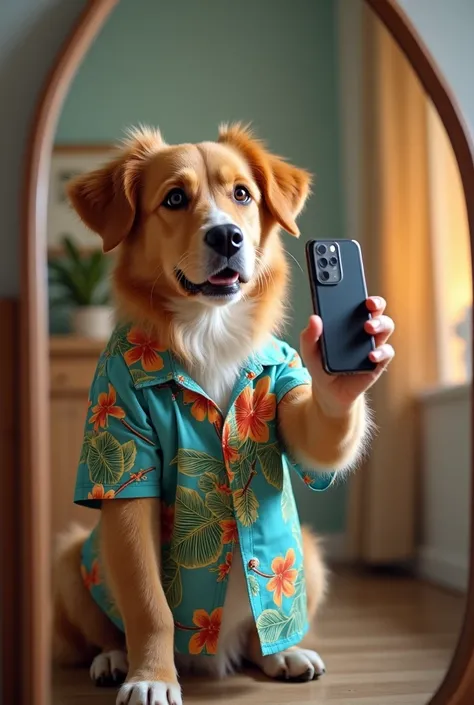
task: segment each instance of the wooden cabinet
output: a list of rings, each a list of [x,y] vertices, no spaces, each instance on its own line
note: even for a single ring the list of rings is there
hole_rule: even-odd
[[[105,344],[101,342],[67,336],[57,336],[50,338],[50,392],[52,481],[51,496],[51,516],[53,541],[57,534],[65,529],[73,522],[92,527],[98,519],[98,511],[73,505],[73,497],[78,463],[82,442],[90,389],[99,356]]]

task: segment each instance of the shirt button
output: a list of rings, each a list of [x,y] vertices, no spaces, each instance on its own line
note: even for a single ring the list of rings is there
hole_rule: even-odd
[[[259,564],[259,560],[257,558],[253,558],[249,560],[247,566],[249,570],[254,570],[252,569],[258,568]]]

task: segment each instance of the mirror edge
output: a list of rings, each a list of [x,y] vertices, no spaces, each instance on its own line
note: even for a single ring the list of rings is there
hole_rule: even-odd
[[[471,248],[471,266],[474,272],[474,149],[470,134],[455,98],[435,62],[429,50],[407,15],[396,0],[365,0],[385,26],[399,46],[415,72],[438,113],[451,143],[460,173],[466,206]],[[463,626],[449,667],[439,687],[430,701],[429,705],[470,705],[474,691],[474,631],[471,627],[474,623],[474,561],[473,557],[474,539],[474,445],[472,441],[474,437],[474,406],[471,398],[471,499],[469,577]]]
[[[75,72],[118,0],[88,0],[65,39],[41,91],[32,120],[25,161],[23,186],[20,276],[20,422],[22,431],[21,454],[21,486],[17,502],[16,511],[20,513],[21,544],[18,548],[21,562],[20,580],[21,592],[18,602],[18,613],[12,621],[21,625],[18,654],[12,656],[21,668],[18,678],[2,678],[2,687],[11,690],[3,694],[2,702],[35,705],[51,705],[51,680],[50,615],[45,606],[50,604],[50,507],[48,487],[50,483],[49,442],[49,356],[47,327],[46,238],[46,212],[45,205],[54,135],[62,106]]]

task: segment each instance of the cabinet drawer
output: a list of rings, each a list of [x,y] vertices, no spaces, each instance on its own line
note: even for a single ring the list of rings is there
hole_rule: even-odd
[[[51,376],[50,381],[52,393],[56,395],[63,393],[76,392],[81,392],[87,394],[90,388],[97,365],[97,359],[53,360],[51,366]]]

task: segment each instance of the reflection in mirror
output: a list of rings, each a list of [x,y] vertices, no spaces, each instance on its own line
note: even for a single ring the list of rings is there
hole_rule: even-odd
[[[59,121],[51,165],[48,212],[51,392],[52,534],[62,534],[55,580],[54,703],[113,703],[122,679],[142,669],[140,685],[120,690],[124,703],[181,703],[174,670],[173,638],[184,701],[338,702],[427,702],[445,674],[460,629],[468,571],[469,426],[472,287],[465,208],[456,161],[440,120],[406,60],[385,29],[361,2],[262,0],[237,6],[225,0],[181,3],[179,19],[170,3],[124,0],[115,8],[74,77]],[[370,384],[367,376],[327,376],[315,351],[316,327],[299,340],[313,309],[304,253],[307,240],[359,240],[369,293],[387,299],[382,329],[394,318],[396,359],[367,394],[377,429],[355,472],[326,473],[353,460],[364,423],[359,393]],[[280,336],[300,352],[313,377],[314,398],[296,355],[265,337],[288,299],[287,323]],[[216,146],[220,123],[251,122],[265,149],[242,131],[228,131]],[[290,296],[284,294],[282,254],[291,271]],[[167,147],[157,132],[143,129],[126,138],[128,128],[141,125],[159,126]],[[294,225],[307,192],[307,171],[314,175],[312,194]],[[320,537],[320,544],[299,530],[296,510],[303,525]],[[325,563],[332,568],[323,602]],[[209,676],[233,670],[225,682]],[[281,692],[274,679],[291,680]],[[348,264],[342,279],[358,273]],[[129,664],[122,628],[126,624]],[[306,601],[311,624],[306,632]],[[282,249],[274,230],[280,225]],[[94,529],[101,514],[101,535]]]

